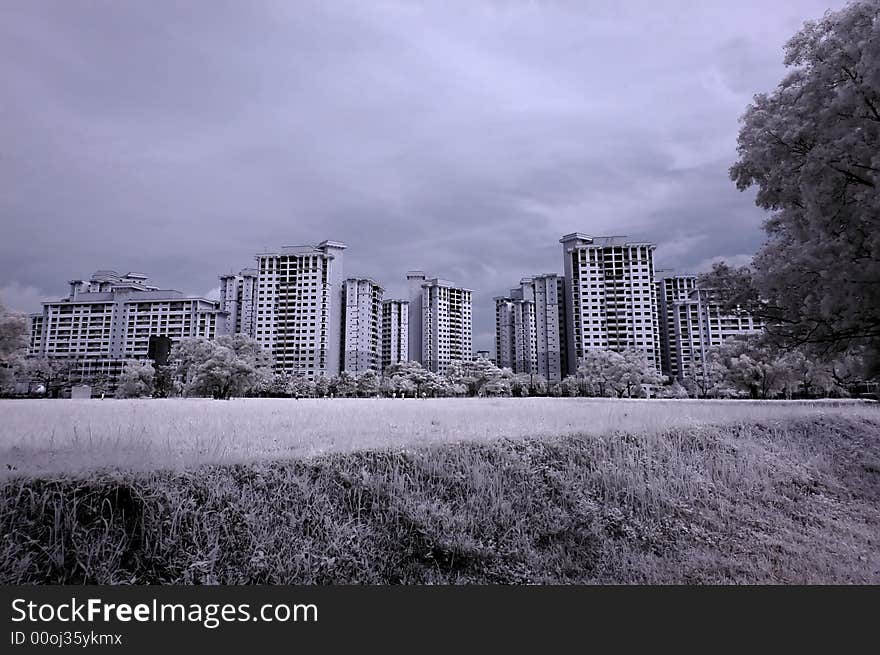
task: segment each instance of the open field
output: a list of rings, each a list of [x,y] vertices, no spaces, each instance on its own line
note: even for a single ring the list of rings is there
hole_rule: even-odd
[[[791,408],[751,408],[764,417],[742,424],[739,406],[728,408],[727,425],[660,428],[698,409],[683,404],[681,413],[639,419],[646,431],[487,441],[483,430],[460,428],[478,442],[363,451],[230,465],[208,465],[186,471],[117,472],[6,479],[0,487],[0,583],[268,583],[880,583],[880,418],[868,409],[795,410]],[[628,419],[630,405],[584,403],[581,411],[574,402],[560,405],[588,432]],[[378,416],[352,402],[339,420]],[[464,404],[452,403],[459,411],[457,427],[477,418]],[[391,415],[396,422],[418,420],[407,408]],[[147,419],[142,412],[128,436],[142,434]],[[428,425],[434,405],[412,402],[424,415]],[[470,403],[486,412],[497,412],[495,403]],[[214,417],[197,432],[224,427]],[[421,429],[423,442],[438,441]],[[351,447],[352,437],[333,447]],[[683,422],[709,419],[689,416]],[[501,403],[515,413],[523,409]]]
[[[0,400],[0,475],[7,477],[20,475],[77,474],[97,468],[144,470],[189,468],[205,464],[241,463],[380,448],[417,448],[434,444],[580,435],[606,436],[619,432],[642,435],[707,425],[757,424],[780,427],[798,418],[843,416],[857,418],[880,418],[880,408],[875,404],[811,402],[573,399],[535,398],[527,399],[334,399],[243,399],[227,401],[200,399],[132,400]]]
[[[0,454],[5,478],[0,483],[0,583],[238,583],[293,584],[336,583],[880,583],[880,409],[875,404],[592,400],[588,399],[256,400],[0,401]]]

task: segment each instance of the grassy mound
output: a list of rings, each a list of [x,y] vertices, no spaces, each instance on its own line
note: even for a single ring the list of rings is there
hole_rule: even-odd
[[[313,583],[777,583],[880,583],[880,420],[837,416],[774,424],[705,428],[646,436],[630,435],[449,445],[412,451],[374,451],[299,460],[205,467],[182,473],[107,473],[55,479],[16,478],[4,482],[0,499],[0,580],[4,583],[222,583],[306,584]]]

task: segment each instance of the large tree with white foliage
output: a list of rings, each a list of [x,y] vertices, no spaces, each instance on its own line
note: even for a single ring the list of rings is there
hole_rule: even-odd
[[[245,395],[262,383],[271,380],[271,375],[269,358],[256,341],[244,335],[239,334],[232,337],[223,335],[215,340],[199,338],[183,339],[173,346],[170,359],[177,363],[179,373],[184,381],[186,392],[195,394],[210,395],[219,399],[227,399],[234,395]]]
[[[765,317],[778,343],[807,346],[828,356],[841,351],[864,351],[877,366],[880,357],[880,176],[880,0],[860,0],[815,22],[809,22],[785,45],[785,65],[791,69],[772,93],[756,95],[744,115],[738,141],[738,160],[729,172],[740,190],[757,187],[757,205],[772,212],[765,224],[768,240],[752,261],[753,303],[748,307]]]
[[[584,391],[589,395],[607,396],[614,395],[620,398],[637,396],[641,395],[645,386],[656,386],[663,383],[663,378],[649,362],[643,350],[627,349],[619,352],[606,349],[589,349],[581,360],[577,373],[584,382]]]
[[[139,398],[153,394],[156,372],[150,360],[133,360],[126,363],[120,376],[116,392],[117,398]]]

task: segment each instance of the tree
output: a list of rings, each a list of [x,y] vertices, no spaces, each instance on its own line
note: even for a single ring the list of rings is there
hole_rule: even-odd
[[[489,360],[480,358],[470,363],[466,363],[464,367],[471,394],[475,396],[494,395],[502,395],[506,391],[509,395],[509,380],[513,375],[509,368],[504,370],[499,368]],[[506,380],[506,386],[499,383],[502,379]]]
[[[620,354],[614,351],[605,349],[591,349],[586,351],[577,369],[577,376],[583,384],[579,385],[585,392],[602,397],[609,395],[612,391],[611,383],[618,374],[622,358]]]
[[[207,339],[199,337],[200,338],[185,338],[174,344],[168,360],[175,362],[178,374],[183,382],[185,390],[190,390],[195,378],[197,367],[209,359],[214,352],[215,344]]]
[[[356,379],[354,375],[347,371],[342,371],[336,378],[334,386],[331,382],[331,385],[334,395],[338,397],[352,397],[357,395],[358,388]]]
[[[380,382],[380,393],[385,397],[392,397],[396,392],[394,381],[391,377],[383,376]]]
[[[179,390],[179,385],[175,383],[174,374],[174,366],[165,364],[167,365],[154,365],[155,375],[153,385],[153,396],[159,398],[167,398],[178,394]]]
[[[735,388],[747,393],[753,398],[767,399],[775,396],[790,384],[791,376],[791,369],[787,367],[779,351],[759,336],[752,336],[745,338],[730,338],[716,350],[716,355],[726,368],[725,381]]]
[[[866,381],[861,374],[865,369],[864,363],[859,356],[853,355],[845,355],[833,361],[830,366],[830,371],[838,393],[844,395],[848,394],[849,390]]]
[[[880,363],[880,233],[878,229],[880,152],[880,4],[877,0],[860,0],[815,22],[808,22],[786,45],[785,65],[791,69],[772,94],[757,94],[743,117],[738,140],[738,160],[729,171],[739,190],[757,186],[756,204],[772,213],[764,225],[769,239],[753,259],[751,305],[746,308],[764,319],[777,343],[788,346],[804,344],[825,358],[841,352],[863,352],[875,371]]]
[[[819,361],[810,357],[802,350],[795,350],[782,356],[780,363],[786,370],[790,386],[788,394],[799,393],[807,397],[813,397],[817,395],[826,396],[837,388],[833,373],[833,364]]]
[[[479,394],[485,397],[492,397],[511,396],[511,384],[509,378],[499,376],[488,380],[481,386]]]
[[[531,378],[531,394],[539,396],[546,396],[548,393],[548,380],[542,375],[533,375]]]
[[[444,396],[448,382],[443,376],[433,372],[429,372],[427,378],[421,387],[423,393],[430,397],[435,397]]]
[[[362,397],[375,397],[379,392],[379,378],[375,371],[371,370],[368,370],[358,375],[356,383],[357,387],[357,394]]]
[[[620,352],[604,349],[592,349],[587,351],[578,368],[578,377],[584,382],[582,386],[585,392],[595,395],[604,396],[613,394],[620,398],[642,395],[643,386],[662,384],[663,378],[649,362],[644,351],[633,349],[626,349]]]
[[[579,395],[581,385],[578,377],[571,375],[564,377],[559,384],[558,389],[558,393],[563,396],[574,397]]]
[[[394,363],[387,370],[386,374],[395,380],[395,384],[399,392],[410,393],[420,396],[422,392],[422,386],[431,379],[431,372],[425,370],[419,362],[412,361]],[[402,380],[406,380],[408,384],[403,385]],[[411,386],[413,391],[408,391]]]
[[[237,356],[231,348],[223,346],[217,346],[206,361],[196,367],[194,379],[189,386],[192,392],[211,395],[214,399],[228,399],[235,395],[244,395],[254,387],[258,377],[256,368],[246,359]]]
[[[662,384],[664,379],[654,366],[650,364],[644,351],[633,349],[625,349],[619,353],[620,357],[618,364],[614,369],[615,376],[610,383],[618,398],[639,396],[643,395],[643,388],[650,386],[656,386]]]
[[[474,379],[470,376],[466,366],[461,360],[451,360],[447,367],[445,374],[446,379],[453,385],[463,385],[468,390]]]
[[[451,383],[450,381],[447,391],[447,395],[458,397],[463,397],[467,395],[468,391],[467,386],[461,383]]]
[[[91,388],[92,396],[103,396],[110,391],[112,379],[107,374],[101,373],[95,373],[82,379],[82,384],[88,384]]]
[[[408,378],[404,376],[395,376],[393,379],[395,387],[395,393],[400,396],[416,396],[417,392],[416,384]]]
[[[287,386],[287,390],[289,394],[296,398],[305,398],[314,397],[316,394],[316,384],[304,376],[294,375],[290,379]]]
[[[688,391],[686,389],[678,380],[674,380],[670,385],[665,385],[661,387],[658,393],[658,397],[663,398],[685,399],[689,397]]]
[[[330,385],[330,379],[322,375],[317,378],[315,382],[315,396],[321,398],[328,396]]]
[[[243,334],[237,334],[233,336],[223,335],[214,340],[213,344],[217,347],[226,347],[231,349],[237,358],[247,363],[255,369],[255,384],[267,379],[271,379],[273,375],[271,357],[256,340]]]
[[[525,397],[529,396],[532,390],[532,385],[531,376],[527,373],[517,373],[510,379],[510,391],[514,396]]]
[[[728,371],[720,356],[718,348],[710,348],[705,352],[702,360],[695,363],[683,380],[684,385],[694,397],[707,398],[728,395],[726,383]]]
[[[253,392],[262,397],[282,397],[290,395],[290,389],[291,377],[284,372],[274,372],[270,375],[259,379],[253,388]]]
[[[125,365],[118,381],[116,393],[116,398],[138,398],[151,395],[153,391],[154,383],[156,372],[150,361],[140,360],[136,361],[128,361]]]
[[[64,390],[72,386],[73,370],[74,366],[70,359],[55,359],[44,357],[36,357],[22,360],[16,370],[16,378],[24,380],[41,383],[45,388],[47,397],[58,398]]]
[[[12,387],[15,378],[14,373],[26,354],[28,342],[27,318],[22,314],[8,311],[0,302],[0,391]]]
[[[178,373],[183,380],[186,392],[207,395],[220,399],[227,399],[234,395],[246,395],[258,387],[265,388],[273,382],[269,358],[256,341],[245,335],[238,334],[233,337],[223,335],[214,340],[199,338],[182,339],[172,348],[170,359],[176,363]]]

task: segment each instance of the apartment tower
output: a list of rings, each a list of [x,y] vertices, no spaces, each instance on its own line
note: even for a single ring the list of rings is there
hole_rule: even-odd
[[[255,334],[255,327],[258,281],[258,273],[256,268],[242,269],[237,275],[232,273],[220,276],[220,308],[227,313],[226,333],[231,334],[243,334],[253,338]]]
[[[70,280],[67,298],[42,303],[42,312],[30,315],[29,356],[72,361],[74,377],[82,380],[98,375],[107,376],[113,386],[126,361],[148,359],[150,337],[168,337],[172,345],[185,338],[201,337],[211,339],[226,333],[227,316],[214,301],[149,284],[147,276],[137,273],[121,274],[111,270],[98,270],[87,280]]]
[[[679,349],[679,340],[676,335],[674,303],[686,301],[691,293],[697,287],[697,277],[693,275],[669,275],[657,280],[658,314],[660,328],[661,354],[661,365],[663,374],[673,378],[679,377],[680,356]]]
[[[283,246],[276,252],[257,254],[257,304],[255,322],[255,338],[265,351],[271,353],[276,371],[312,379],[324,375],[336,375],[341,371],[342,358],[344,297],[343,253],[347,245],[334,241],[324,241],[314,246]]]
[[[672,305],[673,333],[670,339],[672,352],[676,358],[671,367],[674,376],[682,380],[700,374],[705,362],[706,353],[710,348],[719,346],[727,339],[733,337],[741,337],[760,333],[763,329],[763,324],[748,313],[738,310],[724,311],[716,291],[709,289],[694,288],[688,293],[686,298],[675,300]]]
[[[579,232],[562,236],[566,314],[567,356],[566,373],[574,373],[581,359],[589,349],[608,349],[612,350],[637,349],[645,353],[649,362],[659,371],[661,367],[657,293],[654,275],[654,244],[643,242],[627,242],[624,237],[592,237]]]
[[[350,278],[345,280],[343,296],[344,302],[343,370],[356,373],[372,370],[378,372],[381,368],[382,346],[382,298],[384,290],[379,284],[369,278]]]
[[[382,344],[381,366],[383,370],[397,363],[409,360],[408,342],[409,338],[409,301],[397,299],[389,299],[382,302],[382,328],[381,332]]]
[[[566,361],[564,286],[563,279],[555,274],[544,274],[522,279],[519,288],[511,289],[509,296],[495,298],[496,308],[496,359],[498,366],[511,368],[515,373],[532,373],[541,375],[550,381],[558,381],[562,379]]]
[[[409,360],[423,363],[422,344],[423,290],[422,286],[425,282],[426,276],[424,271],[413,270],[407,273],[407,280],[409,295],[408,349]]]
[[[472,354],[472,291],[459,287],[450,281],[437,278],[428,279],[423,271],[412,271],[407,274],[410,289],[409,324],[409,360],[419,361],[426,369],[443,374],[452,360],[470,361]]]

